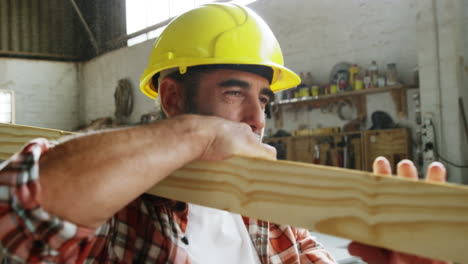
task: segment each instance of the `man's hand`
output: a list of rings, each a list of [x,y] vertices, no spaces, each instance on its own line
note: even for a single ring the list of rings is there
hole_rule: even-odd
[[[446,264],[452,262],[433,260],[408,254],[388,250],[355,242],[353,242],[349,245],[348,249],[351,255],[360,257],[369,264]],[[433,162],[428,168],[425,180],[437,182],[445,182],[446,178],[446,171],[444,166],[438,162]],[[415,180],[418,180],[418,175],[417,170],[413,163],[409,160],[402,160],[397,166],[397,176]],[[388,160],[382,157],[378,157],[373,164],[373,172],[377,174],[390,175],[392,174],[390,164]]]
[[[216,117],[202,117],[204,122],[201,125],[201,129],[210,128],[210,140],[208,141],[200,158],[202,160],[223,160],[236,155],[247,157],[252,157],[276,160],[276,150],[274,147],[261,143],[261,136],[254,133],[248,124],[235,122]]]
[[[61,218],[86,227],[96,228],[113,216],[116,212],[143,193],[150,187],[158,183],[174,171],[197,159],[212,160],[221,160],[236,155],[273,159],[277,156],[275,149],[263,144],[248,125],[214,117],[195,115],[181,115],[176,117],[147,125],[88,134],[63,143],[51,149],[41,157],[39,166],[42,191],[40,198],[43,208],[48,212]]]

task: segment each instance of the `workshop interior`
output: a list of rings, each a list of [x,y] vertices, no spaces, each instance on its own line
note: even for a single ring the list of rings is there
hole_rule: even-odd
[[[27,126],[76,133],[85,133],[143,125],[159,121],[161,107],[157,101],[149,100],[140,90],[140,77],[147,64],[149,54],[155,42],[173,18],[189,10],[210,2],[225,2],[246,5],[264,19],[276,36],[283,52],[285,65],[300,76],[301,84],[276,94],[265,110],[266,125],[263,142],[276,148],[278,160],[372,172],[374,160],[379,157],[387,158],[394,172],[400,161],[408,159],[413,161],[422,180],[430,163],[437,161],[446,166],[448,183],[468,185],[468,0],[425,1],[421,0],[355,0],[349,1],[291,0],[243,0],[235,1],[183,0],[0,0],[0,123]],[[351,256],[346,250],[349,240],[312,231],[339,263],[365,263],[358,258]],[[7,139],[1,139],[2,145],[8,146]],[[1,155],[3,161],[11,155]]]

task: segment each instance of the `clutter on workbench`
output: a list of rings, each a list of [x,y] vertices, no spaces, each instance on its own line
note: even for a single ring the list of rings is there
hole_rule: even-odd
[[[115,120],[111,117],[101,117],[103,118],[98,118],[93,120],[87,125],[80,127],[75,131],[79,132],[88,132],[118,127],[118,125]]]
[[[302,136],[313,135],[328,134],[339,133],[340,131],[340,127],[329,127],[325,128],[309,129],[300,129],[292,131],[292,135],[295,136]]]
[[[391,116],[387,113],[383,111],[376,111],[372,113],[371,117],[372,125],[369,130],[376,130],[389,129],[396,128],[397,126],[394,122]]]
[[[353,120],[351,120],[344,125],[343,126],[342,132],[348,132],[357,131],[361,130],[362,125],[364,124],[365,119],[364,115]]]
[[[275,125],[278,118],[282,121],[283,115],[278,114],[283,111],[294,113],[294,120],[298,121],[298,113],[302,112],[307,115],[307,122],[301,124],[295,129],[288,131],[281,129],[273,136],[270,130],[265,142],[277,148],[278,159],[282,159],[355,169],[371,170],[373,160],[379,155],[387,157],[391,162],[393,167],[399,160],[410,157],[410,137],[407,129],[398,127],[389,114],[382,111],[375,111],[371,116],[372,124],[366,124],[367,118],[367,111],[366,94],[390,92],[398,112],[405,113],[406,89],[399,81],[396,63],[381,63],[373,59],[366,65],[360,65],[356,63],[340,62],[333,66],[326,83],[319,83],[311,70],[300,72],[301,83],[295,88],[281,94],[281,98],[272,103],[275,110]],[[312,111],[320,111],[321,114],[334,115],[332,125],[323,128],[321,123],[313,124],[310,117]],[[344,125],[337,127],[337,121]],[[398,146],[393,143],[400,142]]]
[[[282,138],[286,138],[291,136],[291,134],[283,129],[279,129],[275,134],[271,135],[271,139],[277,138],[280,140],[276,140],[265,142],[268,144],[274,147],[275,147],[277,154],[277,159],[280,160],[285,160],[288,158],[286,157],[287,151],[287,146],[286,141],[281,140]]]
[[[140,120],[140,124],[147,124],[155,122],[158,120],[162,119],[161,116],[162,115],[158,112],[151,112],[141,115]]]
[[[385,156],[390,162],[393,169],[395,169],[396,164],[400,161],[411,157],[411,137],[407,128],[397,128],[393,129],[343,132],[320,134],[315,134],[296,136],[272,137],[265,139],[265,143],[277,147],[278,159],[311,163],[323,165],[371,171],[373,162],[378,156]]]

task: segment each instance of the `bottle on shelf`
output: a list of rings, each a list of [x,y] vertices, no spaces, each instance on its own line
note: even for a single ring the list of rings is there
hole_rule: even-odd
[[[396,63],[389,63],[391,64],[387,64],[387,85],[395,85],[399,82],[397,80],[397,76]]]
[[[363,79],[361,75],[359,74],[357,74],[355,78],[355,85],[354,90],[362,90],[363,88]]]
[[[302,88],[301,86],[301,97],[307,97],[311,96],[312,93],[311,88],[313,83],[313,79],[311,73],[309,72],[307,72],[304,78],[302,83],[304,84]]]
[[[310,87],[306,86],[308,85],[303,85],[305,86],[301,87],[300,96],[303,97],[309,97],[310,95]]]
[[[337,84],[331,84],[330,87],[330,94],[336,94],[338,89],[338,88]]]
[[[378,66],[375,60],[374,59],[368,69],[371,77],[371,87],[373,88],[378,87],[378,70]]]
[[[348,86],[348,76],[347,72],[338,72],[337,75],[337,87],[338,92],[343,92],[347,90]]]
[[[305,75],[304,81],[303,81],[308,88],[311,88],[313,84],[313,79],[311,73],[312,72],[307,72],[306,77]]]
[[[312,96],[318,96],[319,94],[319,86],[317,85],[313,85],[311,88],[311,92]]]
[[[371,88],[371,77],[368,70],[366,70],[365,75],[363,79],[364,88],[367,89]]]
[[[376,87],[382,88],[386,86],[387,85],[386,82],[385,74],[381,74],[380,76],[379,74],[378,81],[378,86]]]
[[[350,80],[349,80],[351,88],[351,90],[355,90],[355,85],[356,77],[360,70],[358,65],[356,64],[355,64],[349,68],[349,76]]]
[[[303,72],[300,72],[300,76],[301,82],[295,89],[294,93],[294,97],[292,98],[300,98],[302,96],[301,89],[305,86],[304,81],[305,77]]]

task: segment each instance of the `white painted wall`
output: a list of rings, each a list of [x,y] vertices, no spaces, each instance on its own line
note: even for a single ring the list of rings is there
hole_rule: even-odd
[[[115,106],[114,99],[114,92],[117,86],[119,79],[125,78],[129,79],[132,84],[134,100],[134,109],[129,120],[134,123],[139,122],[141,115],[155,110],[155,105],[153,100],[142,94],[139,89],[139,79],[143,71],[147,64],[148,59],[154,40],[151,40],[134,46],[113,51],[84,63],[80,67],[80,84],[81,102],[80,100],[81,115],[80,119],[82,123],[89,123],[90,121],[100,117],[114,117]]]
[[[337,63],[343,61],[353,62],[367,67],[373,59],[385,68],[387,63],[396,62],[404,80],[408,82],[411,78],[411,71],[417,64],[415,29],[415,22],[417,10],[417,0],[381,0],[377,1],[361,0],[353,0],[349,1],[333,0],[324,1],[320,0],[258,0],[249,6],[263,17],[275,33],[284,52],[286,64],[297,72],[304,71],[311,71],[314,78],[321,83],[328,81],[331,68]]]
[[[464,36],[464,43],[463,47],[464,51],[463,60],[463,65],[461,65],[462,69],[462,79],[463,83],[460,88],[461,88],[461,96],[463,97],[465,109],[465,114],[468,119],[468,1],[463,1],[463,21],[461,24]],[[466,166],[468,163],[468,146],[468,139],[465,134],[463,142],[462,153],[463,158],[462,160]],[[468,171],[466,168],[463,173],[468,176]],[[468,183],[468,177],[466,177],[464,182]]]
[[[77,68],[75,63],[42,61],[21,59],[0,58],[0,89],[12,89],[15,93],[16,117],[16,123],[18,124],[68,130],[75,129],[78,125],[78,87]]]
[[[463,97],[466,105],[468,100],[468,73],[465,60],[468,53],[467,37],[466,32],[468,4],[463,0],[450,0],[446,1],[422,1],[420,7],[421,12],[418,18],[417,36],[418,40],[418,54],[421,72],[422,113],[432,116],[435,128],[437,147],[437,151],[444,157],[452,163],[460,165],[468,165],[468,145],[459,109],[458,101],[459,97]],[[446,162],[449,172],[449,181],[468,183],[467,170],[461,169]]]

